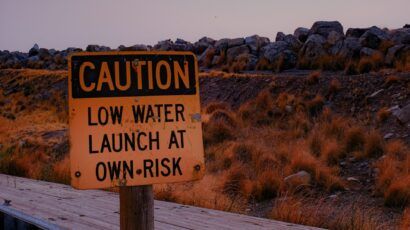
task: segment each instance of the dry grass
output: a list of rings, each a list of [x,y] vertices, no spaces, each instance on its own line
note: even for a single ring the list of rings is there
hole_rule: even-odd
[[[382,123],[383,123],[390,117],[391,113],[391,112],[388,107],[383,107],[377,112],[376,117],[377,115],[377,122]]]
[[[361,229],[368,230],[389,227],[378,219],[378,214],[376,211],[363,208],[358,205],[353,205],[350,207],[341,208],[336,210],[333,204],[322,199],[314,199],[310,200],[294,196],[285,196],[276,200],[274,207],[269,216],[270,218],[287,222],[305,225],[322,227],[323,228],[341,230],[352,230]]]
[[[313,71],[315,72],[311,72],[308,76],[306,80],[308,84],[312,84],[310,85],[317,84],[319,81],[319,79],[321,75],[321,72],[319,71]]]
[[[410,208],[406,208],[404,212],[403,211],[403,216],[400,224],[400,228],[401,230],[405,230],[410,229]]]
[[[397,140],[388,142],[385,149],[386,155],[378,160],[375,166],[379,172],[376,178],[376,186],[379,193],[383,194],[385,201],[386,205],[393,206],[397,206],[402,207],[410,204],[410,151],[406,145],[402,142]]]
[[[270,91],[264,91],[255,98],[240,106],[239,110],[233,110],[224,103],[210,103],[203,111],[207,118],[204,122],[203,131],[205,147],[206,175],[202,181],[155,186],[155,197],[159,199],[227,211],[244,212],[250,204],[275,199],[275,206],[270,217],[276,219],[334,229],[371,229],[381,223],[371,216],[365,215],[366,211],[355,207],[339,211],[327,203],[298,198],[299,195],[311,192],[327,195],[331,192],[345,189],[345,183],[340,174],[338,163],[348,157],[357,156],[364,158],[380,158],[375,165],[379,172],[376,178],[376,186],[379,195],[384,197],[387,205],[402,206],[409,203],[409,172],[410,164],[408,147],[403,143],[395,141],[386,143],[377,131],[367,129],[345,117],[335,115],[329,108],[325,107],[326,99],[320,95],[298,96],[283,92],[275,98]],[[67,183],[69,179],[68,158],[63,154],[50,152],[57,140],[45,140],[40,136],[35,136],[24,145],[3,146],[0,150],[0,170],[12,174]],[[57,110],[65,111],[56,105],[62,102],[56,97],[28,111],[15,112],[15,121],[0,116],[0,137],[2,142],[18,143],[17,139],[12,140],[9,136],[20,137],[28,131],[36,133],[67,128],[65,113],[56,113]],[[311,179],[309,183],[289,186],[284,182],[284,177],[303,171],[309,172]],[[206,76],[246,76],[239,74],[230,74],[214,71]],[[331,91],[336,91],[341,86],[336,82],[330,84]],[[320,74],[315,73],[313,78],[315,82],[320,82]],[[17,101],[11,110],[18,105]],[[27,97],[21,94],[20,98]]]
[[[357,72],[360,73],[367,73],[371,71],[375,71],[380,69],[383,65],[384,59],[382,55],[378,53],[376,53],[368,57],[364,57],[360,58],[357,68]]]

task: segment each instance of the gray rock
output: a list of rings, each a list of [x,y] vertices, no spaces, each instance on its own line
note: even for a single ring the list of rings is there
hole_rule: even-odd
[[[393,41],[397,44],[410,44],[410,28],[403,28],[399,29],[393,30],[390,32],[391,40]]]
[[[307,60],[310,60],[318,58],[326,54],[327,53],[324,47],[322,46],[324,45],[326,41],[324,37],[318,34],[312,34],[314,35],[310,35],[302,47],[300,51],[300,55]]]
[[[39,50],[39,47],[36,43],[29,51],[29,57],[37,55]]]
[[[362,35],[359,40],[362,46],[367,47],[374,49],[377,49],[382,41],[385,41],[389,39],[389,37],[387,33],[379,28],[375,26],[373,26]]]
[[[347,181],[358,183],[360,183],[360,180],[354,177],[349,177],[348,176]]]
[[[298,52],[302,46],[302,44],[295,36],[288,34],[290,35],[287,35],[283,37],[283,41],[287,43],[290,49],[296,52]]]
[[[245,42],[244,38],[239,38],[231,39],[223,38],[225,39],[221,39],[216,42],[215,41],[214,47],[215,45],[216,50],[218,53],[222,51],[235,46],[239,46],[244,44]]]
[[[292,184],[296,183],[298,184],[309,185],[311,180],[311,175],[307,172],[302,170],[294,174],[288,176],[284,178],[284,182],[288,184]]]
[[[398,110],[400,110],[400,107],[397,105],[391,107],[387,110],[392,113]]]
[[[307,40],[309,33],[309,29],[301,27],[299,27],[294,31],[294,35],[299,41],[304,42]]]
[[[363,34],[369,30],[369,28],[349,28],[346,32],[346,37],[351,37],[360,38]]]
[[[90,45],[89,45],[86,47],[86,51],[89,52],[96,52],[107,51],[112,50],[109,47],[96,45],[92,44]]]
[[[384,56],[383,55],[383,53],[381,51],[372,49],[367,47],[363,47],[360,51],[360,56],[363,57],[370,57],[376,55]]]
[[[385,90],[383,89],[379,89],[381,90],[378,90],[370,95],[368,98],[373,98],[377,96],[382,92]]]
[[[250,52],[250,50],[248,46],[246,45],[242,45],[240,46],[236,46],[229,48],[228,48],[226,57],[227,57],[228,64],[231,60],[232,61],[238,56],[244,54],[249,54]]]
[[[393,114],[397,119],[399,122],[399,123],[403,124],[410,123],[410,104],[409,104],[404,107],[400,109],[393,112]]]
[[[328,35],[327,39],[327,43],[331,45],[335,45],[338,42],[344,39],[344,35],[340,33],[335,31],[331,31]]]
[[[256,54],[260,51],[260,49],[268,44],[269,44],[270,41],[269,38],[265,37],[261,37],[257,35],[253,35],[245,38],[245,44],[248,45],[251,51],[251,53]]]
[[[210,46],[198,57],[198,61],[200,65],[205,65],[203,64],[208,65],[212,63],[207,63],[207,58],[211,58],[211,62],[213,58],[215,53],[215,48],[211,46]],[[208,67],[210,66],[206,66],[204,67]]]
[[[274,42],[269,44],[265,46],[261,49],[261,52],[263,56],[264,57],[271,62],[273,62],[279,58],[280,53],[290,48],[288,43],[287,43],[283,41],[278,41],[280,42]]]
[[[193,44],[193,52],[197,54],[202,54],[209,46],[213,46],[215,44],[215,40],[211,38],[207,37],[203,37]]]
[[[400,44],[389,48],[387,51],[385,58],[385,64],[390,65],[392,65],[396,57],[400,56],[401,51],[405,48],[405,45]]]
[[[126,47],[126,46],[122,45],[121,44],[118,48],[119,51],[147,51],[149,50],[147,46],[142,44],[136,44],[136,45]]]
[[[389,133],[385,134],[383,138],[384,138],[385,140],[390,139],[395,135],[392,133]]]
[[[345,39],[338,41],[335,45],[330,48],[329,52],[333,55],[337,55],[343,58],[347,58],[358,57],[360,53],[361,48],[362,48],[358,39],[353,37],[349,37]]]
[[[327,38],[330,32],[333,31],[337,32],[338,33],[343,34],[343,27],[341,23],[337,21],[318,21],[314,23],[311,28],[309,34],[318,34],[324,37],[325,38]]]
[[[153,46],[154,50],[164,51],[168,51],[172,50],[173,42],[169,39],[161,41],[160,41],[155,45]]]
[[[285,36],[286,35],[282,32],[277,32],[276,36],[275,41],[283,41]]]

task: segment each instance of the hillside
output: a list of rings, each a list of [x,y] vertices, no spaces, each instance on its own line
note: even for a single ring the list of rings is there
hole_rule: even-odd
[[[288,70],[277,74],[262,72],[235,74],[212,70],[200,73],[200,85],[204,124],[204,138],[207,170],[205,178],[198,182],[155,186],[156,197],[160,199],[259,216],[310,225],[343,229],[351,227],[370,229],[381,225],[387,228],[403,225],[409,221],[409,211],[403,212],[410,201],[409,161],[410,125],[410,72],[399,72],[394,69],[384,69],[380,71],[357,75],[346,75],[342,72]],[[21,69],[0,69],[0,171],[4,173],[65,183],[69,183],[67,126],[67,71]]]

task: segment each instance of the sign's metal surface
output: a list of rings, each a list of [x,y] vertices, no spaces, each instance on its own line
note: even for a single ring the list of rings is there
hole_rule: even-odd
[[[71,55],[69,62],[69,108],[71,179],[72,186],[79,189],[104,188],[116,186],[130,186],[185,181],[200,179],[204,172],[203,146],[200,113],[198,69],[195,55],[188,52],[106,52],[90,53],[84,52]]]

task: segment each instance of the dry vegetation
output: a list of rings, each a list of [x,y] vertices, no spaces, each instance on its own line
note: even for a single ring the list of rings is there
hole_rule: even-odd
[[[244,103],[237,109],[231,109],[229,105],[221,102],[210,103],[202,109],[206,120],[203,125],[207,173],[202,180],[195,182],[161,185],[155,185],[155,196],[159,199],[221,210],[252,214],[290,222],[335,229],[376,229],[396,222],[380,217],[380,207],[370,208],[355,201],[336,203],[328,196],[354,190],[354,186],[346,178],[340,163],[351,160],[371,162],[372,171],[369,177],[374,186],[370,194],[382,198],[387,207],[392,207],[398,212],[406,210],[397,226],[407,230],[410,224],[409,208],[404,209],[410,205],[410,151],[408,145],[398,140],[385,141],[378,130],[371,129],[359,123],[351,117],[345,117],[330,110],[326,105],[326,101],[341,89],[341,81],[334,79],[327,84],[328,95],[299,95],[283,92],[276,96],[272,94],[276,84],[271,84],[270,88],[262,92],[255,98]],[[5,89],[0,95],[1,112],[0,121],[0,171],[4,173],[65,183],[69,182],[69,160],[67,154],[68,146],[66,134],[67,125],[65,92],[54,86],[65,81],[65,72],[54,72],[53,78],[40,71],[17,71],[14,78],[3,79],[1,83],[21,88],[14,93],[12,102],[4,95]],[[314,72],[304,79],[305,85],[316,85],[322,80],[321,72]],[[385,122],[391,115],[387,108],[382,108],[377,114],[376,118],[379,123]],[[231,77],[229,73],[212,71],[209,75],[216,77]],[[399,80],[394,77],[386,78],[385,84],[396,84]],[[258,204],[266,204],[262,214],[256,212]],[[48,83],[50,89],[45,96],[43,90]],[[305,176],[293,176],[303,171]]]

